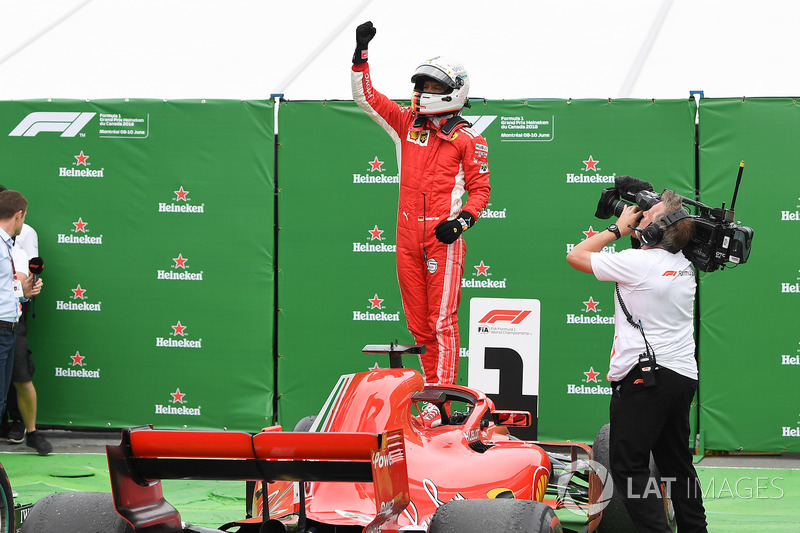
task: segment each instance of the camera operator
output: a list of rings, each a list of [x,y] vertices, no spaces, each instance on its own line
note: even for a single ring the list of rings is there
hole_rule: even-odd
[[[682,533],[707,531],[701,490],[688,448],[689,430],[689,408],[697,387],[693,314],[696,283],[693,266],[680,250],[691,240],[695,221],[682,209],[681,197],[667,190],[653,207],[643,212],[635,205],[626,205],[616,223],[579,243],[567,256],[568,263],[579,271],[594,274],[599,281],[616,281],[615,334],[607,380],[611,382],[612,396],[610,403],[610,464],[612,477],[634,523],[641,532],[670,532],[657,482],[651,479],[649,465],[651,452],[674,504],[678,529]],[[602,253],[603,247],[635,231],[634,237],[641,241],[641,248],[625,250],[614,254]]]

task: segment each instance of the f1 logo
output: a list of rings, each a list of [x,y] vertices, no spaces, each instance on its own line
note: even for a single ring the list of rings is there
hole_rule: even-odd
[[[479,323],[493,323],[502,321],[505,322],[511,322],[511,324],[518,324],[524,320],[531,312],[530,310],[516,311],[518,310],[492,310],[486,314],[483,318],[479,320]]]
[[[23,136],[30,137],[35,136],[40,132],[62,132],[61,137],[75,137],[91,119],[95,116],[95,112],[33,112],[26,116],[9,134],[9,136]]]
[[[472,123],[472,129],[476,131],[478,134],[482,134],[493,122],[498,116],[487,115],[482,116],[464,116],[465,119]]]

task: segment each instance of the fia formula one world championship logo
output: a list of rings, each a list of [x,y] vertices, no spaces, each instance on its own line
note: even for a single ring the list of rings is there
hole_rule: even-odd
[[[533,299],[485,298],[470,298],[469,345],[469,386],[485,392],[494,402],[498,409],[521,409],[531,412],[532,424],[527,428],[513,428],[513,435],[528,440],[536,440],[537,428],[539,368],[540,301]]]

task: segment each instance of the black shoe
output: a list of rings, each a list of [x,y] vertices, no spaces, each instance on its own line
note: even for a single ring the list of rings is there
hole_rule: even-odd
[[[15,443],[23,443],[26,431],[23,421],[19,420],[13,420],[10,425],[10,427],[7,436],[8,441]]]
[[[35,449],[39,455],[46,455],[52,452],[53,447],[39,431],[35,431],[27,434],[26,439],[25,438],[27,446]]]

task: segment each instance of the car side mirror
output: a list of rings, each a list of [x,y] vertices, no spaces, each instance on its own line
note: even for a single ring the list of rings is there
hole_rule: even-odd
[[[533,421],[530,412],[525,411],[495,410],[492,414],[495,424],[503,426],[520,427],[529,427]]]

